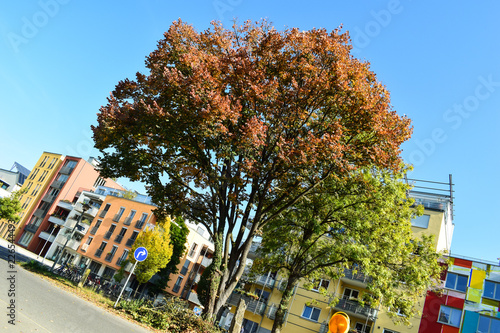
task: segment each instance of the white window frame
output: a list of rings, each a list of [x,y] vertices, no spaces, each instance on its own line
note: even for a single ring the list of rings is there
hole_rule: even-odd
[[[423,215],[419,216],[418,216],[412,219],[411,222],[411,226],[420,228],[427,229],[429,226],[430,219],[430,215],[426,214]]]
[[[371,326],[366,324],[362,322],[356,322],[355,327],[356,331],[359,332],[365,333],[366,332],[370,332],[371,330]],[[361,326],[361,331],[360,331],[358,326]]]
[[[193,243],[191,246],[190,250],[188,254],[188,257],[194,258],[194,255],[195,257],[197,251],[198,245],[197,243]]]
[[[437,322],[454,327],[460,327],[461,318],[462,314],[462,309],[455,308],[443,305],[441,305],[438,315],[438,319]],[[441,320],[441,314],[443,310],[444,309],[449,309],[450,311],[450,320],[447,322],[443,320]],[[457,313],[459,313],[458,322],[458,324],[453,324],[451,318],[452,320]]]
[[[360,293],[360,291],[359,290],[347,287],[343,289],[345,290],[344,291],[342,295],[342,298],[349,300],[354,299],[359,299]],[[349,295],[350,294],[349,298],[345,298],[345,293],[347,289],[350,290],[350,291]],[[352,294],[353,291],[355,291],[359,294],[358,295],[357,297],[353,297]]]
[[[313,281],[314,284],[312,289],[310,290],[314,291],[319,292],[321,287],[322,287],[326,290],[328,290],[330,284],[330,280],[322,279],[318,279]],[[328,285],[326,287],[322,285],[325,283]]]
[[[315,322],[318,322],[319,318],[321,314],[321,309],[316,307],[310,306],[309,306],[306,304],[303,309],[301,316],[301,318]],[[307,318],[304,314],[307,308],[310,308],[311,310],[309,318],[308,316]],[[319,311],[318,314],[318,319],[314,319],[312,318],[314,313],[315,313],[315,310]]]
[[[399,333],[399,332],[392,330],[384,328],[383,333]]]

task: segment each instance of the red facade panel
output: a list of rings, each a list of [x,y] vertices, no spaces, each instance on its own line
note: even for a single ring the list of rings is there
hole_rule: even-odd
[[[440,308],[440,306],[445,304],[446,300],[446,296],[438,296],[432,292],[428,292],[424,305],[422,316],[419,328],[419,333],[441,333],[442,327],[445,326],[437,322]]]
[[[472,261],[456,258],[454,258],[454,265],[463,267],[467,268],[471,268],[472,266]]]

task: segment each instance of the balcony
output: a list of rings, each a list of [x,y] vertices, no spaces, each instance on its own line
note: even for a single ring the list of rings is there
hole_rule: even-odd
[[[275,320],[276,314],[278,307],[278,305],[276,304],[271,304],[267,309],[266,313],[265,314],[269,319],[274,320]],[[287,315],[288,311],[285,312],[285,318]]]
[[[80,245],[80,241],[78,241],[74,239],[70,239],[66,245],[67,237],[70,235],[59,235],[56,237],[56,241],[64,246],[65,243],[67,248],[71,248],[72,250],[76,251]]]
[[[94,217],[97,215],[98,209],[97,207],[92,206],[91,205],[89,209],[85,211],[85,215],[88,215]],[[81,213],[83,212],[83,205],[80,203],[76,203],[74,209]]]
[[[74,167],[68,166],[64,166],[59,172],[59,173],[67,175],[71,174],[72,170],[73,172]]]
[[[53,188],[57,189],[61,189],[65,183],[65,181],[57,180],[59,181],[54,181],[50,186]]]
[[[200,262],[201,266],[206,267],[210,266],[211,262],[212,264],[213,258],[202,257],[201,264]]]
[[[239,300],[243,297],[247,305],[246,310],[252,312],[256,314],[263,315],[265,311],[266,307],[266,303],[265,302],[252,299],[246,296],[243,296],[241,294],[237,293],[232,293],[227,302],[229,304],[234,306],[238,306]]]
[[[86,234],[90,226],[87,224],[83,222],[80,222],[76,228],[75,231],[76,231],[84,235]],[[65,227],[70,230],[74,230],[73,229],[78,221],[73,218],[68,218],[64,224]]]
[[[255,278],[255,279],[254,283],[257,284],[264,286],[264,287],[273,288],[276,282],[276,281],[272,276],[264,275],[257,275]]]
[[[50,233],[45,231],[43,231],[39,234],[39,238],[46,240],[49,242],[53,242],[54,241],[56,236],[54,235],[50,235]]]
[[[27,231],[34,233],[36,233],[40,225],[28,224],[26,226],[25,224],[24,230]]]
[[[114,241],[115,243],[120,244],[123,238],[123,235],[117,235]]]
[[[47,193],[42,199],[42,201],[44,201],[50,203],[54,202],[54,201],[56,197],[56,195],[51,195]]]
[[[48,221],[57,225],[64,225],[65,223],[65,219],[67,219],[63,216],[53,215],[51,215],[48,220]]]
[[[57,206],[66,210],[71,211],[73,209],[73,205],[68,201],[59,201],[57,204]]]
[[[255,259],[257,256],[257,251],[260,246],[260,242],[252,242],[252,244],[248,254],[248,259]]]
[[[141,220],[137,220],[135,226],[135,228],[142,229],[145,223],[145,221]]]
[[[86,252],[89,246],[89,244],[84,244],[81,246],[81,250],[84,252]]]
[[[33,214],[33,215],[42,219],[45,217],[46,213],[46,211],[42,209],[36,209],[34,213]]]
[[[130,225],[132,221],[132,217],[128,217],[124,220],[123,224],[128,226]]]
[[[111,262],[114,256],[114,253],[111,252],[107,253],[107,254],[105,258],[105,261],[110,262]]]
[[[359,269],[354,270],[352,269],[345,269],[344,272],[344,277],[341,278],[344,280],[349,280],[351,281],[346,281],[350,284],[352,284],[363,288],[367,286],[366,285],[372,281],[372,278],[366,275]]]
[[[115,222],[119,222],[119,221],[121,218],[122,214],[118,214],[120,213],[116,214],[115,215],[112,220]]]
[[[362,306],[355,300],[340,299],[338,303],[334,307],[335,309],[346,312],[349,315],[355,315],[359,317],[373,321],[377,318],[378,310],[371,308],[367,306]]]

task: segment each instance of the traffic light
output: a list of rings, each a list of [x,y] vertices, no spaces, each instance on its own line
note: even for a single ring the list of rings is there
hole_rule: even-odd
[[[329,322],[329,333],[347,333],[350,327],[350,320],[348,315],[343,312],[336,312],[331,318]]]

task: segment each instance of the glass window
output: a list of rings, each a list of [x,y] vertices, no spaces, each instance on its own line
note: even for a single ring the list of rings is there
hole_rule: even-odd
[[[195,253],[196,255],[197,246],[199,246],[195,243],[193,243],[189,252],[188,256],[190,257],[194,257]]]
[[[258,327],[259,329],[259,324],[250,320],[246,319],[243,319],[241,332],[248,333],[257,333]]]
[[[411,220],[411,225],[417,227],[424,228],[428,228],[430,217],[430,215],[420,215],[422,216],[415,217],[415,218]]]
[[[457,327],[459,327],[461,318],[462,310],[445,306],[441,306],[438,319],[438,322],[449,325]]]
[[[371,326],[366,325],[363,323],[357,322],[355,326],[357,332],[360,333],[370,333],[371,329]]]
[[[181,289],[180,288],[183,278],[182,276],[179,276],[174,286],[172,291],[176,293],[177,292]]]
[[[343,296],[343,299],[348,299],[346,300],[353,299],[357,299],[359,295],[359,291],[354,289],[346,288],[345,288]]]
[[[453,289],[458,291],[465,292],[467,288],[468,278],[469,277],[465,275],[455,274],[457,273],[448,272],[447,275],[446,280],[445,287],[449,289]]]
[[[329,287],[329,285],[330,281],[328,280],[319,279],[319,280],[314,281],[314,285],[312,289],[312,290],[317,291],[321,290],[320,289],[320,288],[324,288],[326,291]]]
[[[484,287],[483,297],[492,298],[490,299],[500,300],[500,284],[492,281],[485,280]]]
[[[477,331],[475,332],[482,333],[500,333],[500,320],[494,318],[481,315],[480,316]]]
[[[303,310],[302,317],[310,320],[317,321],[318,321],[320,315],[321,309],[318,308],[305,305]]]
[[[393,330],[385,329],[384,329],[383,333],[400,333],[398,332]]]
[[[188,260],[186,260],[182,268],[181,269],[180,274],[182,275],[186,275],[187,271],[188,271],[189,265],[192,263]]]

